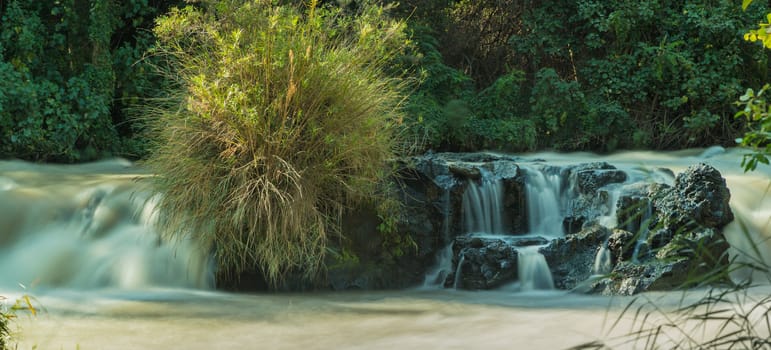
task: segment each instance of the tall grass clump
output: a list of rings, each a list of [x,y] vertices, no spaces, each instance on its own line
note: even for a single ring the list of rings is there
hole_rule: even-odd
[[[268,0],[210,1],[176,10],[159,19],[155,31],[159,39],[158,53],[168,60],[168,74],[176,80],[178,94],[152,108],[150,120],[155,138],[154,151],[146,163],[158,174],[154,183],[161,194],[159,228],[171,238],[196,240],[215,254],[221,272],[238,273],[258,269],[273,288],[281,285],[289,273],[299,274],[311,282],[321,275],[328,241],[339,234],[340,219],[346,209],[379,199],[379,185],[389,173],[386,161],[398,152],[402,82],[385,74],[385,66],[407,43],[403,23],[388,19],[384,8],[363,3],[354,11],[322,7],[314,0],[303,6]]]

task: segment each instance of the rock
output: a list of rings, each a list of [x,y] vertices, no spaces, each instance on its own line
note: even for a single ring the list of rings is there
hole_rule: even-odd
[[[481,172],[479,168],[465,163],[453,163],[449,165],[449,170],[452,174],[460,177],[466,179],[475,180],[479,180],[481,177]]]
[[[611,185],[623,183],[628,178],[626,173],[605,162],[594,162],[565,167],[561,175],[567,179],[567,194],[568,204],[566,220],[563,224],[567,233],[576,233],[586,225],[592,225],[598,217],[610,215],[613,210],[612,206],[613,202],[609,192]]]
[[[586,222],[586,218],[583,216],[567,216],[563,221],[563,229],[566,235],[574,234],[580,232]]]
[[[730,194],[723,178],[717,170],[707,164],[698,164],[677,175],[674,186],[656,185],[650,186],[647,191],[642,191],[622,197],[619,203],[619,217],[626,217],[626,227],[639,230],[637,234],[616,229],[607,243],[617,264],[609,278],[596,283],[594,290],[606,294],[618,294],[627,295],[650,290],[667,290],[688,286],[703,280],[714,282],[727,282],[729,263],[727,251],[729,246],[720,229],[734,218],[729,206]],[[630,250],[638,235],[647,235],[645,242],[640,246],[636,260]]]
[[[506,283],[512,282],[517,279],[518,254],[515,246],[501,239],[460,236],[456,238],[453,248],[455,258],[453,262],[453,273],[449,276],[446,285],[451,286],[456,278],[458,282],[456,288],[476,290],[496,288]],[[460,275],[456,276],[457,271]]]
[[[730,195],[725,180],[717,170],[709,165],[702,163],[691,167],[684,172],[676,176],[673,188],[669,191],[664,191],[653,200],[663,225],[674,227],[688,227],[701,226],[711,228],[722,228],[734,219],[729,205]]]
[[[569,290],[574,288],[580,283],[590,277],[593,273],[593,268],[595,257],[599,249],[608,238],[611,232],[608,229],[602,226],[597,225],[583,230],[576,234],[554,240],[550,244],[545,247],[540,249],[539,252],[544,255],[552,273],[552,277],[556,288]]]
[[[591,194],[596,193],[598,189],[613,183],[623,183],[627,178],[627,174],[621,170],[615,169],[594,169],[590,170],[583,170],[575,173],[577,189],[581,194]]]
[[[677,288],[681,283],[679,282],[686,280],[688,275],[685,258],[677,261],[665,262],[656,260],[643,264],[639,264],[631,262],[622,262],[617,265],[611,274],[612,277],[601,280],[595,283],[594,290],[605,295],[632,295],[646,291],[661,290],[671,290]]]
[[[634,233],[620,229],[613,229],[608,241],[608,248],[611,253],[611,260],[614,262],[628,261],[632,259],[632,256],[636,242]]]
[[[525,183],[525,177],[518,166],[515,171],[510,169],[503,174],[507,175],[501,179],[504,191],[503,202],[503,209],[507,214],[509,230],[512,234],[520,234],[528,232],[528,218],[526,194]]]

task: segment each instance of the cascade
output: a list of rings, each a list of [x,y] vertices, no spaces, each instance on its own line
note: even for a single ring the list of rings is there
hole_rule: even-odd
[[[595,275],[605,275],[611,272],[612,268],[611,254],[608,248],[608,243],[606,240],[600,248],[599,248],[594,261],[592,272]]]
[[[614,228],[618,226],[617,213],[617,206],[621,192],[622,186],[618,185],[612,186],[607,186],[608,192],[608,198],[604,204],[605,208],[603,208],[607,215],[603,215],[597,218],[599,224],[605,227],[610,228]]]
[[[461,253],[456,269],[453,284],[453,288],[457,290],[461,279],[461,269],[465,260],[465,256]]]
[[[554,289],[553,279],[547,263],[544,256],[538,252],[538,246],[531,246],[518,249],[518,269],[521,291],[542,290],[547,290]]]
[[[633,252],[632,257],[632,261],[637,262],[642,247],[647,244],[647,240],[649,232],[649,225],[652,215],[652,206],[649,202],[645,202],[645,210],[641,214],[640,220],[640,224],[638,228],[637,240]],[[635,228],[633,227],[629,227],[629,232],[634,232]],[[631,221],[628,225],[632,225]],[[633,223],[636,220],[632,220]]]
[[[204,288],[213,287],[213,269],[209,256],[190,241],[169,242],[159,236],[153,227],[157,213],[155,209],[158,198],[149,198],[140,186],[142,174],[126,174],[127,170],[115,170],[113,163],[98,164],[75,166],[35,166],[32,170],[13,162],[0,162],[0,183],[8,184],[0,188],[0,287],[17,288],[21,285],[31,288],[57,288],[94,289],[105,288],[138,289],[159,287]]]
[[[482,171],[482,178],[479,182],[473,181],[469,181],[466,191],[464,192],[462,205],[463,209],[463,220],[466,233],[506,234],[503,222],[503,196],[504,194],[502,181],[491,177],[488,173]]]
[[[560,174],[547,172],[542,169],[526,168],[526,189],[528,216],[529,234],[555,238],[564,236],[563,221],[563,211],[561,203],[562,179]]]

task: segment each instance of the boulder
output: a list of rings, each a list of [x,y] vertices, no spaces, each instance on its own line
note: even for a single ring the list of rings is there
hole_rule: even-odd
[[[509,236],[505,238],[500,238],[469,236],[460,236],[455,239],[453,249],[455,258],[453,262],[453,272],[448,278],[446,285],[450,287],[454,286],[460,289],[468,289],[475,290],[496,288],[508,283],[514,282],[518,277],[518,248],[529,246],[545,245],[550,241],[541,237],[526,236],[522,237],[514,236]]]
[[[707,164],[698,164],[677,175],[674,186],[652,185],[645,191],[622,197],[619,203],[619,218],[624,217],[625,226],[636,233],[615,229],[608,242],[613,258],[617,263],[610,276],[596,283],[593,290],[604,294],[617,294],[628,295],[650,290],[666,290],[690,286],[704,281],[717,282],[727,282],[729,263],[727,251],[729,246],[720,229],[734,218],[729,206],[730,193],[723,178],[717,170]],[[637,255],[630,249],[637,245]],[[645,240],[638,245],[638,240]]]
[[[733,214],[729,205],[730,193],[725,180],[715,168],[709,165],[703,163],[690,167],[676,176],[674,186],[668,191],[661,191],[654,199],[654,204],[659,215],[660,221],[663,225],[674,229],[697,226],[720,229],[733,220]]]
[[[567,214],[563,223],[565,232],[569,234],[578,232],[586,225],[590,226],[596,223],[596,219],[601,216],[610,215],[613,210],[612,205],[612,200],[609,190],[611,185],[624,183],[628,178],[626,173],[605,162],[594,162],[565,167],[562,171],[562,175],[566,180],[566,193],[562,195],[568,202]]]
[[[546,246],[540,249],[539,252],[544,255],[551,271],[554,284],[556,288],[569,290],[573,288],[590,277],[594,272],[593,270],[595,258],[600,248],[610,235],[610,230],[602,226],[596,225],[582,230],[578,233],[562,238],[555,239]]]

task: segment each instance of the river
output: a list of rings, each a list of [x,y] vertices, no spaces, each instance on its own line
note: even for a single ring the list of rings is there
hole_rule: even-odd
[[[562,291],[519,292],[514,289],[476,292],[447,290],[419,290],[286,294],[236,294],[213,291],[212,262],[190,241],[167,242],[152,231],[153,199],[140,190],[143,177],[151,176],[127,161],[111,160],[81,165],[37,165],[15,161],[0,161],[0,294],[12,299],[31,294],[41,312],[34,317],[22,312],[16,321],[18,349],[209,349],[213,348],[292,349],[561,349],[597,339],[608,339],[635,329],[634,313],[623,310],[634,298],[578,295]],[[625,152],[608,155],[540,153],[521,156],[557,164],[606,161],[622,169],[667,167],[677,173],[693,163],[706,162],[721,170],[732,193],[731,206],[739,220],[726,227],[725,232],[735,251],[753,252],[747,240],[754,240],[761,260],[771,261],[770,229],[771,207],[771,170],[767,167],[746,174],[739,168],[740,150],[711,149],[670,152]],[[652,304],[668,312],[684,302],[698,300],[707,289],[688,292],[646,293],[639,300],[653,300]],[[752,298],[771,295],[771,288],[764,286],[742,295],[732,307],[752,306]],[[620,348],[645,348],[645,344],[610,340]],[[665,320],[671,313],[653,314],[649,320]],[[709,326],[693,337],[708,336],[714,328]]]

